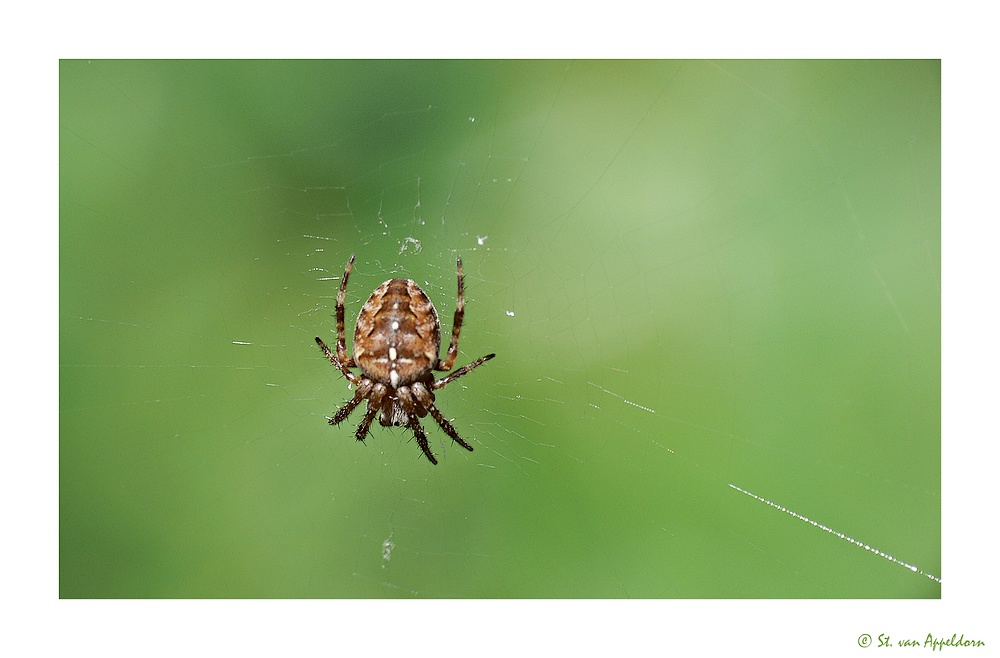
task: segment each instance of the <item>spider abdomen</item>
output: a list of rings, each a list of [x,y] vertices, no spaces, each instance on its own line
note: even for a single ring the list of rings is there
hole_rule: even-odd
[[[362,307],[357,322],[354,340],[354,358],[363,373],[371,379],[395,389],[418,381],[425,382],[433,380],[432,370],[438,363],[440,347],[440,326],[437,311],[428,297],[413,280],[396,278],[383,282],[372,294]]]

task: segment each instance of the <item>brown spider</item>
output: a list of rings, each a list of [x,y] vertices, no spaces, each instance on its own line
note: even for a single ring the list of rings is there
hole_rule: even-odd
[[[412,430],[422,451],[433,464],[438,464],[419,419],[430,414],[445,433],[468,451],[474,450],[434,405],[434,391],[440,389],[494,357],[492,353],[460,368],[450,375],[436,380],[432,371],[449,371],[458,356],[458,344],[464,312],[464,277],[461,258],[457,259],[458,293],[451,339],[445,360],[440,359],[441,332],[438,314],[430,299],[413,280],[397,278],[387,280],[378,286],[362,307],[358,318],[354,339],[354,356],[347,356],[344,323],[346,285],[356,257],[352,254],[341,282],[336,302],[337,334],[336,354],[317,336],[316,341],[326,356],[356,389],[355,396],[327,420],[332,426],[343,422],[363,400],[368,400],[367,410],[355,434],[357,441],[364,441],[374,418],[381,411],[379,422],[383,427],[402,426]],[[350,371],[353,366],[361,369],[360,376]]]

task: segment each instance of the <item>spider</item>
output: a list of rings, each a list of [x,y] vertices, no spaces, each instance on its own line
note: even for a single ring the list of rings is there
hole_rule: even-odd
[[[432,464],[438,464],[419,420],[429,413],[445,433],[468,451],[474,450],[434,405],[434,391],[441,389],[494,357],[492,352],[440,379],[436,379],[432,371],[450,371],[456,361],[464,310],[464,277],[461,258],[457,258],[458,294],[450,344],[444,360],[440,359],[441,331],[438,314],[430,299],[412,279],[393,278],[379,285],[364,304],[359,314],[354,337],[354,356],[347,356],[345,336],[345,296],[347,283],[356,257],[352,255],[347,263],[338,293],[336,306],[337,334],[336,354],[317,336],[315,340],[329,360],[355,388],[355,395],[327,421],[332,425],[340,425],[362,401],[368,400],[367,409],[354,437],[363,442],[376,415],[384,427],[399,426],[412,430],[420,448]],[[360,368],[361,374],[355,374],[350,368]]]

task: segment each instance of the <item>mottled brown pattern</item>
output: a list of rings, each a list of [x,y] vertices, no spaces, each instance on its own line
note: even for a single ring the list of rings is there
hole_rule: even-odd
[[[354,358],[359,367],[374,380],[390,386],[392,370],[396,370],[398,377],[397,386],[406,385],[430,375],[430,371],[437,365],[441,341],[438,314],[430,300],[414,281],[406,279],[392,279],[381,284],[363,306],[357,323],[354,340]],[[391,358],[390,347],[395,349],[396,359]]]
[[[366,412],[356,432],[356,440],[364,441],[377,414],[381,425],[407,427],[413,432],[422,451],[433,464],[437,462],[419,420],[429,413],[446,434],[469,451],[473,449],[434,405],[434,392],[495,357],[492,353],[482,357],[439,380],[435,380],[433,370],[449,371],[457,358],[459,337],[464,316],[464,276],[461,259],[457,259],[458,293],[451,340],[445,360],[439,359],[441,339],[439,316],[430,299],[413,280],[397,278],[382,282],[363,305],[356,326],[353,357],[347,355],[344,323],[346,286],[355,258],[353,254],[346,267],[337,296],[337,338],[336,354],[317,336],[316,341],[327,357],[356,389],[355,394],[328,422],[334,425],[343,422],[363,400],[369,401]],[[353,366],[361,369],[360,376],[350,371]]]

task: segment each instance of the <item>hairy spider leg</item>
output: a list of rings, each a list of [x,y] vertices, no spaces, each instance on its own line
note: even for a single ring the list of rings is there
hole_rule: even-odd
[[[359,441],[364,442],[372,422],[380,408],[381,404],[374,404],[372,399],[369,399],[367,410],[362,421],[359,425],[356,431],[356,440]]]
[[[482,357],[471,363],[460,368],[448,376],[435,381],[432,386],[432,390],[437,390],[442,388],[457,379],[470,372],[474,369],[495,357],[495,352]]]
[[[337,297],[336,307],[337,329],[337,355],[341,363],[348,367],[355,367],[356,365],[352,357],[347,356],[346,346],[345,325],[345,306],[346,288],[349,276],[352,270],[356,254],[352,254],[346,266],[344,274],[342,278]]]
[[[348,370],[320,337],[316,337],[316,341],[332,364],[338,368],[356,389],[355,395],[332,417],[328,417],[329,424],[338,425],[349,417],[354,410],[368,395],[372,387],[369,381]]]
[[[415,415],[410,415],[408,426],[413,432],[419,446],[423,452],[431,462],[432,464],[437,465],[437,460],[429,447],[429,443],[426,435],[418,419]]]
[[[450,344],[444,361],[438,360],[435,369],[439,371],[447,371],[452,368],[457,358],[459,341],[464,314],[465,301],[464,298],[464,275],[461,258],[457,257],[457,266],[458,288],[455,313]]]
[[[436,406],[432,404],[428,408],[431,415],[441,428],[447,434],[454,440],[469,451],[473,451],[473,447],[460,437],[457,431],[451,423],[446,419],[443,416]]]
[[[356,440],[363,442],[367,435],[371,424],[376,415],[380,410],[386,398],[388,390],[384,385],[377,383],[370,387],[371,394],[368,398],[368,406],[365,415],[356,431]]]
[[[360,386],[363,378],[350,371],[347,364],[332,352],[320,337],[315,338],[317,343],[331,363],[338,368],[349,382],[356,387]]]
[[[341,408],[337,412],[333,417],[328,417],[329,424],[334,425],[338,425],[349,417],[349,416],[354,410],[365,398],[365,394],[359,389],[351,400],[350,400]]]

